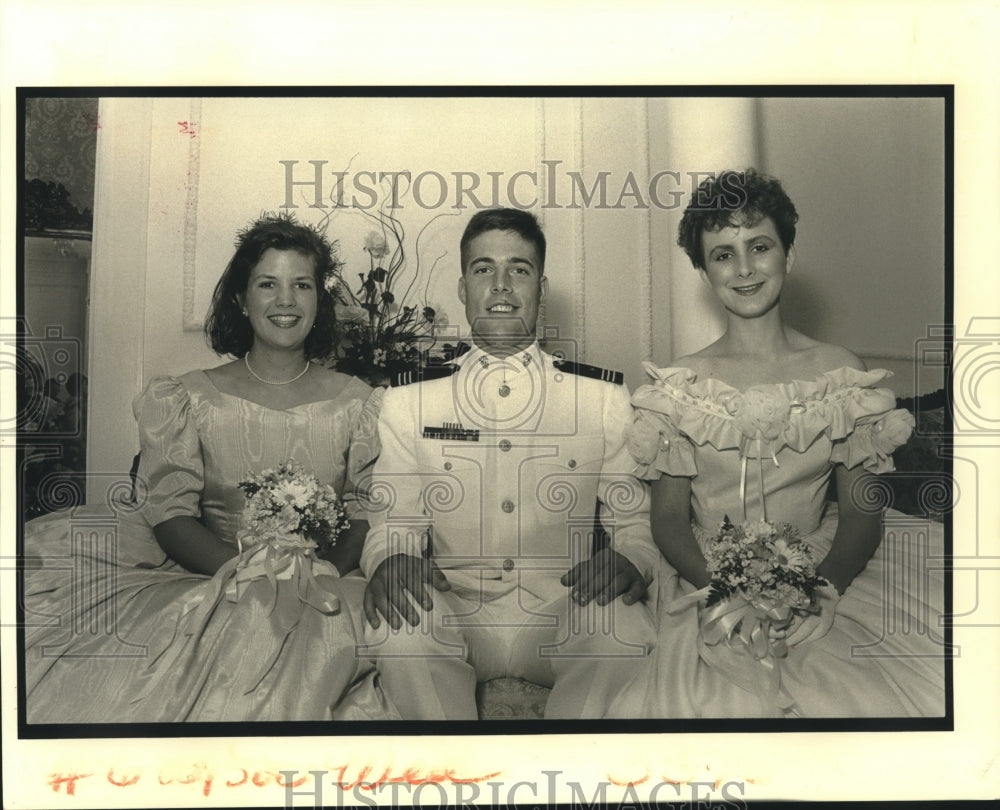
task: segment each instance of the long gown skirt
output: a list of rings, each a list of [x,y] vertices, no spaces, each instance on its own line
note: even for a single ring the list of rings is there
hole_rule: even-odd
[[[658,643],[647,668],[626,691],[610,714],[617,717],[693,718],[826,717],[938,717],[945,713],[944,672],[948,651],[943,641],[943,534],[941,524],[889,510],[885,518],[882,542],[871,560],[840,598],[833,627],[825,637],[790,649],[786,657],[757,661],[739,648],[704,644],[699,634],[699,611],[705,593],[696,591],[664,560],[658,573]],[[836,503],[830,503],[816,532],[805,538],[819,559],[827,552],[837,527]]]
[[[117,723],[171,721],[271,721],[350,719],[386,719],[394,715],[374,686],[375,672],[371,661],[355,657],[356,639],[361,637],[362,578],[317,577],[323,589],[339,597],[340,611],[327,614],[301,601],[288,581],[255,580],[236,602],[209,576],[192,574],[173,562],[153,563],[157,555],[135,552],[156,542],[149,527],[135,515],[116,521],[119,542],[70,544],[70,527],[99,523],[100,509],[84,507],[39,518],[26,525],[26,551],[37,562],[25,571],[27,718],[29,723]]]

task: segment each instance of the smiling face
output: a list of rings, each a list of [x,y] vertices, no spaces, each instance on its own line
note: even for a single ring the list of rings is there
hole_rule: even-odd
[[[316,284],[314,263],[312,259],[294,250],[279,250],[271,248],[265,251],[257,265],[251,271],[243,301],[254,335],[254,345],[263,344],[276,349],[301,349],[312,327],[316,317],[318,296]]]
[[[706,268],[700,272],[715,294],[730,313],[743,317],[758,317],[770,311],[778,302],[785,278],[794,263],[794,246],[786,253],[771,217],[765,217],[752,226],[729,226],[716,231],[704,231],[701,236]]]
[[[516,351],[534,342],[539,306],[547,294],[547,281],[535,246],[514,231],[491,230],[481,234],[470,241],[463,252],[463,275],[459,281],[458,294],[465,307],[466,317],[478,345],[502,345]]]

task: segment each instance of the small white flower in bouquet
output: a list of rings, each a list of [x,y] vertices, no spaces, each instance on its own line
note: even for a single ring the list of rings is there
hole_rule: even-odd
[[[783,639],[772,632],[788,630],[796,615],[818,612],[816,589],[828,582],[816,574],[810,548],[801,540],[797,529],[789,524],[761,520],[734,526],[726,516],[717,536],[710,542],[706,550],[706,562],[711,581],[701,626],[701,634],[706,644],[714,645],[724,641],[731,646],[745,648],[757,659],[786,656],[787,649]]]
[[[336,566],[316,555],[330,549],[350,526],[343,501],[332,486],[322,484],[299,464],[290,459],[273,468],[261,471],[238,483],[245,497],[242,525],[237,534],[238,554],[220,567],[211,579],[212,596],[197,609],[205,621],[223,596],[238,603],[254,584],[262,580],[270,584],[270,608],[267,613],[283,633],[297,623],[297,606],[304,603],[326,614],[339,613],[339,596],[316,576],[339,577]],[[288,598],[279,601],[279,580],[289,584],[283,592]]]
[[[243,527],[237,537],[242,551],[268,543],[277,548],[298,548],[322,552],[334,546],[339,535],[349,527],[343,500],[338,495],[332,486],[322,484],[298,463],[288,460],[271,469],[264,470],[237,484],[244,492],[246,503],[243,514]]]
[[[336,567],[317,556],[335,546],[339,536],[350,527],[343,501],[332,486],[322,484],[298,463],[288,460],[271,469],[260,472],[239,483],[246,499],[241,528],[237,535],[239,554],[216,573],[217,597],[224,591],[232,601],[239,601],[253,582],[264,579],[271,583],[271,614],[278,603],[278,580],[289,580],[298,599],[326,613],[339,611],[339,599],[315,578],[320,574],[330,577],[339,577]]]

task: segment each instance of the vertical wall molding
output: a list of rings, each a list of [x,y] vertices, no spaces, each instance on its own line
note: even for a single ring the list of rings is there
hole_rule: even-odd
[[[534,164],[539,175],[542,201],[548,198],[549,190],[547,180],[548,176],[543,163],[547,156],[546,126],[547,122],[545,100],[539,96],[535,102]],[[536,337],[540,342],[544,342],[547,317],[547,307],[546,302],[542,301],[539,307],[538,317],[536,325]],[[546,223],[544,206],[538,211],[538,218],[544,232]]]
[[[640,250],[639,282],[637,286],[639,322],[640,359],[644,361],[652,359],[653,349],[652,315],[653,307],[652,279],[652,206],[649,206],[642,215],[638,217],[638,243]],[[643,162],[642,177],[651,178],[651,156],[648,99],[640,98],[637,102],[637,125],[641,146],[640,152]]]
[[[757,106],[753,98],[671,98],[665,100],[666,118],[665,135],[670,166],[683,167],[685,171],[714,172],[729,168],[743,168],[757,164]],[[682,356],[700,349],[718,339],[725,331],[725,316],[696,272],[683,272],[690,267],[690,262],[680,246],[672,244],[668,255],[670,272],[670,357]],[[676,234],[683,214],[683,207],[665,212],[670,234]]]
[[[139,443],[131,403],[144,381],[146,275],[149,258],[147,239],[150,191],[150,146],[153,128],[153,102],[149,99],[100,99],[101,129],[98,134],[95,181],[95,214],[92,250],[89,325],[89,393],[92,405],[88,412],[87,449],[88,471],[126,475]],[[104,503],[108,478],[93,474],[88,477],[87,502]]]
[[[547,181],[548,177],[543,161],[548,157],[547,144],[547,120],[545,100],[540,97],[535,100],[534,113],[535,130],[534,135],[534,164],[540,180],[540,196],[543,201],[548,199],[549,190]],[[544,206],[538,212],[538,219],[544,228],[545,222],[545,211]]]
[[[586,246],[584,238],[584,209],[569,207],[566,187],[559,182],[570,171],[582,171],[583,157],[583,108],[581,99],[561,98],[547,98],[540,101],[540,109],[536,114],[536,123],[540,130],[541,154],[537,162],[539,176],[537,205],[535,211],[544,229],[549,248],[546,263],[546,272],[551,280],[547,303],[540,311],[545,337],[563,344],[574,343],[573,355],[582,360],[586,335]],[[571,351],[564,344],[559,351]],[[553,161],[555,166],[545,165],[545,161]]]
[[[574,258],[574,338],[576,345],[578,358],[586,359],[586,250],[584,228],[584,209],[573,209],[573,221],[575,253]],[[577,169],[582,174],[585,168],[584,145],[583,100],[577,97],[573,102],[574,123],[573,134],[574,162]]]
[[[183,331],[201,331],[204,323],[195,310],[196,263],[198,200],[202,130],[202,99],[192,97],[188,124],[189,135],[188,154],[188,165],[186,189],[186,203],[184,219],[183,280]]]

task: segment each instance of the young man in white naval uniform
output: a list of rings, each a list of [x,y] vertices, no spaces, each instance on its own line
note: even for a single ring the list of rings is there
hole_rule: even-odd
[[[476,213],[462,235],[460,293],[475,345],[450,365],[427,371],[418,381],[400,380],[386,394],[380,421],[381,453],[371,481],[375,509],[360,563],[369,582],[365,597],[367,652],[376,657],[384,689],[405,719],[477,719],[476,682],[511,675],[553,687],[545,711],[546,718],[598,718],[641,666],[656,639],[651,614],[644,600],[659,554],[650,537],[647,489],[629,474],[633,466],[622,437],[632,412],[621,374],[559,359],[542,351],[535,338],[538,310],[547,293],[544,236],[532,214],[508,208]],[[611,542],[594,554],[596,505]]]

